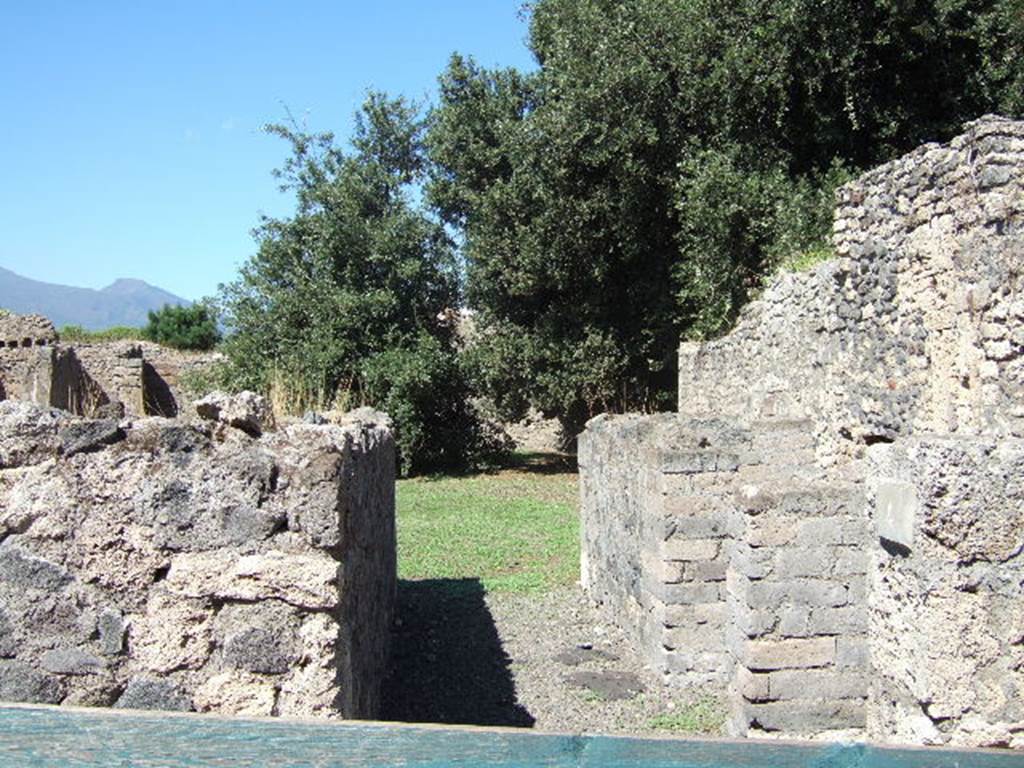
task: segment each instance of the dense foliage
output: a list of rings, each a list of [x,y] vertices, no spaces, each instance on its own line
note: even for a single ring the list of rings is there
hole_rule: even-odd
[[[351,150],[339,148],[330,134],[310,135],[294,124],[269,126],[269,130],[289,142],[293,153],[278,173],[283,188],[295,192],[295,215],[284,219],[265,218],[255,233],[259,248],[233,283],[222,287],[221,302],[231,334],[223,345],[230,360],[227,376],[233,387],[269,391],[276,402],[287,402],[291,411],[314,405],[346,407],[367,404],[387,410],[395,421],[403,469],[407,471],[464,465],[486,448],[466,395],[464,378],[444,311],[460,304],[453,244],[442,226],[418,211],[411,201],[410,186],[423,172],[422,123],[415,108],[404,100],[371,93],[359,114]]]
[[[160,309],[148,312],[148,323],[143,331],[145,338],[164,345],[185,350],[212,350],[221,339],[216,316],[210,307],[205,304],[199,303],[186,306],[166,305]]]
[[[541,0],[531,4],[530,44],[540,67],[537,71],[489,70],[455,55],[441,78],[441,96],[427,139],[433,163],[426,199],[463,235],[470,305],[476,310],[480,341],[471,352],[475,373],[506,417],[516,416],[530,403],[574,426],[597,411],[659,408],[671,403],[678,338],[711,336],[727,327],[764,278],[792,252],[820,251],[826,241],[834,187],[856,170],[881,162],[926,141],[949,138],[967,121],[993,109],[1019,115],[1024,107],[1022,0],[772,0]]]
[[[144,329],[130,326],[115,326],[101,330],[89,330],[80,325],[74,324],[68,324],[58,329],[58,336],[62,341],[72,343],[105,342],[126,340],[137,341],[146,340]]]

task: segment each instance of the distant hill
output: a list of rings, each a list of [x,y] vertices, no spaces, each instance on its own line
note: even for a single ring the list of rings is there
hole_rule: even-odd
[[[101,330],[115,326],[144,326],[148,320],[148,312],[160,308],[166,304],[189,305],[188,301],[140,280],[120,279],[100,290],[60,285],[32,280],[0,267],[0,307],[19,314],[38,313],[49,317],[58,328],[67,325],[80,325],[90,330]]]

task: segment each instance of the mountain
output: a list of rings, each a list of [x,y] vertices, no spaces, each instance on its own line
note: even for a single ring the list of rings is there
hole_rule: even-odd
[[[148,312],[160,308],[166,304],[189,305],[188,301],[140,280],[120,279],[100,290],[68,286],[32,280],[0,267],[0,307],[19,314],[36,313],[49,317],[58,328],[69,324],[80,325],[90,330],[100,330],[116,326],[144,326],[148,320]]]

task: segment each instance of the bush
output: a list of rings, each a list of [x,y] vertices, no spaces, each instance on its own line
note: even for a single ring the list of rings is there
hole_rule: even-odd
[[[218,328],[215,314],[206,304],[198,303],[188,306],[165,305],[161,309],[149,312],[147,325],[144,330],[145,338],[160,344],[182,350],[211,350],[220,340],[221,336]]]
[[[115,326],[107,329],[96,331],[89,330],[80,325],[70,324],[60,328],[58,332],[59,337],[62,341],[74,343],[103,342],[119,341],[123,340],[136,341],[147,339],[144,329],[126,326]]]
[[[452,243],[443,226],[422,213],[412,201],[409,186],[422,171],[421,121],[412,105],[371,93],[358,116],[351,150],[337,146],[331,134],[311,135],[294,126],[270,126],[270,131],[291,143],[292,154],[277,175],[296,196],[296,214],[282,219],[265,218],[257,231],[258,248],[235,282],[222,287],[221,300],[231,334],[224,342],[230,386],[267,392],[280,415],[295,414],[305,408],[371,406],[388,412],[394,422],[403,472],[466,467],[481,457],[483,428],[469,406],[466,379],[458,362],[452,330],[444,311],[459,306],[458,270]]]
[[[363,366],[363,378],[367,400],[390,415],[394,423],[403,474],[426,472],[454,467],[486,465],[508,448],[496,431],[488,430],[471,405],[471,391],[455,350],[426,334],[421,334],[413,346],[388,350],[368,359]]]

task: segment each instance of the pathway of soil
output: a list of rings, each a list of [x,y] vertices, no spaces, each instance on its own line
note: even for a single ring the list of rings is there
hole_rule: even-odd
[[[546,732],[664,734],[650,723],[655,717],[671,715],[701,695],[667,688],[658,676],[645,668],[621,631],[603,621],[599,612],[588,604],[578,587],[562,588],[542,595],[488,594],[477,580],[400,581],[398,615],[393,647],[393,671],[385,686],[384,720],[532,727]]]

